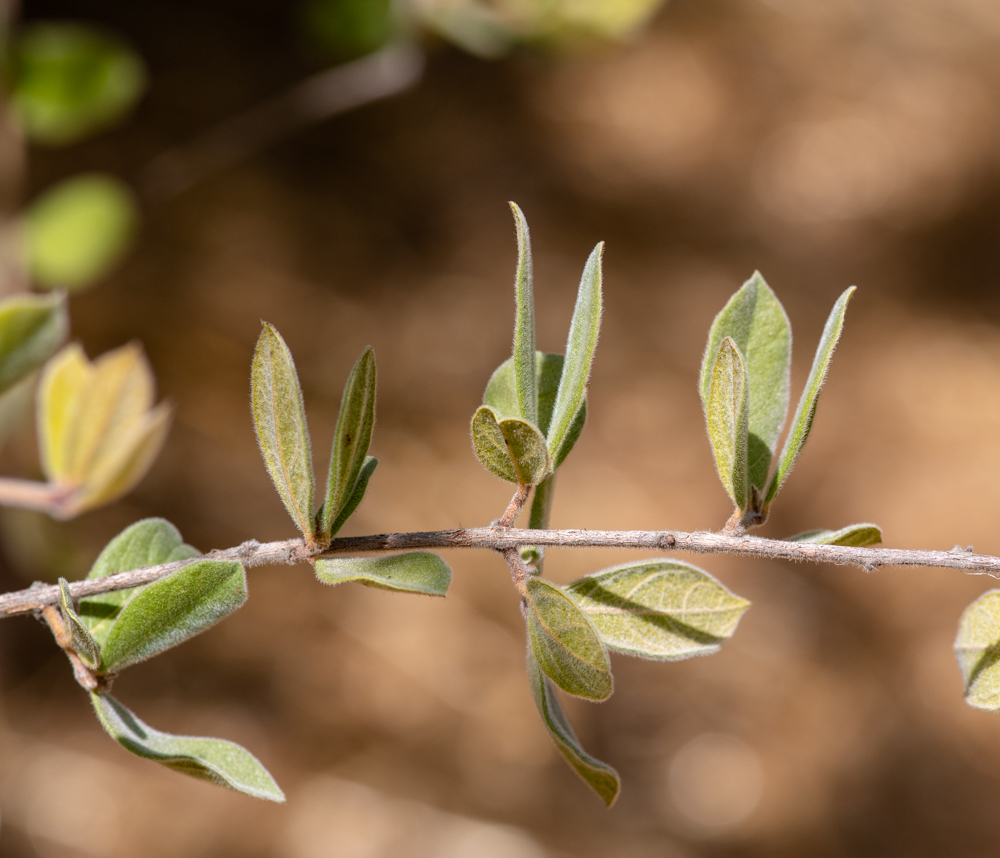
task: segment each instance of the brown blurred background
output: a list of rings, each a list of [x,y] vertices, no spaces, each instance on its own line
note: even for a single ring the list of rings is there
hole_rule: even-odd
[[[553,527],[718,529],[730,513],[706,440],[695,382],[708,325],[729,295],[758,267],[786,305],[796,332],[792,390],[801,389],[828,308],[847,285],[859,285],[809,444],[761,536],[872,520],[883,527],[887,545],[1000,552],[1000,40],[1000,4],[983,0],[673,0],[630,45],[566,57],[521,53],[491,63],[433,44],[425,79],[411,92],[322,123],[147,210],[139,247],[106,283],[72,300],[73,332],[92,357],[136,337],[145,344],[163,394],[178,405],[174,429],[154,470],[128,499],[66,525],[6,511],[0,584],[7,591],[62,572],[80,578],[107,539],[141,516],[165,515],[201,550],[295,535],[258,457],[248,407],[248,369],[261,318],[276,324],[297,356],[319,468],[324,466],[343,381],[364,345],[375,346],[381,379],[373,451],[383,462],[346,534],[483,525],[501,513],[510,491],[475,462],[466,427],[491,370],[510,353],[515,245],[507,199],[522,205],[533,231],[540,349],[562,351],[579,273],[594,242],[606,239],[605,321],[591,386],[589,425],[558,479]],[[712,658],[664,665],[615,658],[617,693],[607,705],[567,704],[585,746],[622,772],[623,796],[606,812],[557,755],[538,720],[524,677],[523,627],[502,560],[485,552],[451,552],[455,583],[446,601],[318,585],[305,567],[252,570],[249,605],[215,630],[121,677],[115,693],[152,725],[171,732],[227,737],[251,748],[288,793],[286,806],[269,806],[133,758],[105,736],[45,628],[27,618],[0,622],[0,856],[273,856],[279,858],[818,856],[984,856],[1000,851],[1000,717],[966,707],[951,645],[962,609],[991,583],[953,571],[833,568],[717,558],[692,559],[753,603],[733,640]],[[27,0],[23,15],[104,23],[129,38],[150,65],[151,90],[127,125],[70,149],[30,153],[31,190],[85,169],[105,169],[136,182],[151,159],[315,72],[284,2]],[[552,550],[546,573],[562,583],[635,554]],[[2,452],[5,474],[36,475],[30,426]]]

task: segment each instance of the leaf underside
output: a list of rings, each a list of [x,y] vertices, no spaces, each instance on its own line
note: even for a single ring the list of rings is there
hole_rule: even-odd
[[[993,590],[986,593],[970,605],[962,615],[954,647],[964,681],[966,702],[973,707],[994,711],[1000,709],[1000,590]]]
[[[516,401],[518,408],[517,413],[507,416],[516,416],[538,426],[538,402],[535,371],[535,323],[532,262],[530,236],[526,220],[518,205],[510,203],[514,217],[518,247],[518,262],[515,280],[516,314],[512,360],[514,367]]]
[[[742,355],[732,340],[727,337],[721,343],[713,368],[706,406],[706,417],[709,437],[721,481],[734,503],[741,511],[746,510],[750,492],[748,472],[748,377]]]
[[[802,533],[789,537],[787,541],[846,546],[862,547],[882,543],[882,534],[880,529],[877,525],[866,523],[847,526],[836,531],[826,530],[815,530]]]
[[[436,596],[445,596],[452,577],[451,570],[442,558],[435,554],[427,552],[412,552],[403,554],[380,557],[348,558],[321,558],[316,561],[315,574],[321,582],[332,585],[350,582],[356,582],[374,588]]]
[[[481,463],[493,474],[507,481],[521,485],[533,485],[542,480],[548,471],[550,462],[545,438],[538,429],[526,421],[516,418],[501,418],[488,406],[480,406],[473,417],[471,427],[474,450]]]

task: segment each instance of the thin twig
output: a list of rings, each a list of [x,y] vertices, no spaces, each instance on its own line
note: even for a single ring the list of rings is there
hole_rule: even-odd
[[[69,585],[73,599],[104,592],[120,590],[156,581],[199,559],[236,560],[249,567],[297,563],[316,556],[423,549],[476,548],[501,551],[529,545],[616,548],[731,555],[746,557],[857,566],[869,572],[883,566],[949,568],[1000,577],[1000,557],[976,554],[958,549],[945,551],[839,546],[784,541],[748,536],[735,537],[711,532],[507,529],[494,527],[423,532],[399,533],[337,538],[322,552],[310,552],[300,538],[263,544],[251,540],[235,548],[213,551],[199,558],[147,567],[100,578],[74,582]],[[0,618],[36,611],[59,602],[59,587],[36,585],[29,589],[0,595]]]
[[[46,483],[13,478],[0,477],[0,506],[12,506],[45,512],[56,517],[62,517],[65,503],[70,493],[65,489]]]
[[[502,528],[508,528],[512,527],[517,517],[523,508],[528,496],[531,487],[527,484],[519,484],[506,509],[502,517],[498,522],[498,526]]]

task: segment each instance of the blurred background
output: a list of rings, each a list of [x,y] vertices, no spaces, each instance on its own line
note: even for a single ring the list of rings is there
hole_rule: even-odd
[[[0,162],[7,213],[72,177],[98,170],[124,182],[139,213],[130,250],[71,300],[72,333],[91,357],[138,338],[177,417],[164,450],[146,479],[124,500],[64,524],[16,509],[0,516],[0,584],[5,592],[62,575],[79,579],[111,536],[142,516],[166,516],[201,550],[296,535],[259,459],[248,409],[248,369],[261,318],[280,329],[299,363],[318,467],[324,467],[344,378],[366,344],[379,359],[378,420],[372,450],[382,463],[345,534],[481,526],[501,514],[511,491],[477,464],[467,428],[491,371],[510,354],[515,243],[507,199],[520,203],[533,231],[539,348],[561,353],[582,265],[595,242],[605,239],[605,319],[591,384],[588,426],[557,482],[553,527],[719,529],[731,512],[706,440],[696,380],[709,323],[731,293],[759,268],[785,304],[796,332],[792,396],[802,388],[827,311],[844,287],[859,286],[808,445],[761,536],[875,521],[891,547],[1000,549],[1000,6],[990,0],[676,0],[662,6],[609,3],[618,16],[589,15],[599,4],[563,2],[563,17],[531,18],[532,4],[419,3],[415,38],[427,64],[408,90],[323,120],[288,108],[294,86],[400,36],[385,10],[370,19],[338,3],[28,0],[10,15],[14,34],[37,21],[79,21],[115,35],[146,67],[132,70],[133,109],[83,140],[5,137]],[[522,619],[501,558],[472,551],[445,553],[456,578],[446,601],[317,584],[306,566],[251,570],[249,604],[221,626],[120,678],[114,692],[153,726],[176,733],[225,736],[250,748],[286,789],[288,804],[269,806],[133,758],[105,736],[46,628],[28,617],[0,622],[0,854],[6,856],[253,856],[283,858],[819,856],[979,856],[1000,851],[1000,717],[966,707],[951,645],[962,609],[991,583],[956,571],[834,568],[714,557],[690,558],[753,603],[733,639],[711,659],[661,664],[615,658],[616,694],[607,704],[566,703],[584,745],[623,774],[622,798],[607,812],[557,755],[538,718],[525,681]],[[545,573],[562,584],[637,554],[553,549]],[[31,409],[0,452],[3,474],[38,477]]]

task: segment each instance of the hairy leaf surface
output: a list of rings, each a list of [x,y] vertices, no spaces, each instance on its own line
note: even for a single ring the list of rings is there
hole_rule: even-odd
[[[514,216],[518,247],[518,262],[515,280],[516,314],[512,362],[514,366],[515,390],[518,412],[512,416],[519,417],[538,427],[538,399],[536,385],[535,358],[535,323],[532,263],[530,236],[527,223],[521,210],[514,202],[510,204]]]
[[[712,371],[711,382],[706,403],[706,412],[709,437],[721,481],[737,507],[742,511],[747,508],[749,490],[748,477],[748,377],[742,355],[732,339],[727,337],[721,342]]]
[[[983,595],[969,606],[962,615],[954,647],[965,685],[965,700],[973,707],[994,711],[1000,709],[1000,590],[992,590]]]
[[[471,428],[474,450],[481,463],[493,474],[512,483],[533,485],[539,482],[549,470],[550,461],[545,438],[538,429],[526,421],[516,418],[498,419],[497,413],[488,406],[481,406],[473,416]]]
[[[72,598],[69,591],[68,582],[63,578],[59,578],[58,583],[60,590],[60,612],[64,624],[71,632],[73,643],[73,649],[87,667],[95,670],[100,662],[100,647],[85,624],[74,610]]]
[[[440,556],[427,552],[411,552],[403,554],[380,557],[348,558],[321,558],[316,561],[315,570],[317,578],[324,583],[334,585],[349,582],[356,582],[375,588],[437,596],[445,596],[452,577],[451,569]]]
[[[880,528],[875,524],[862,523],[848,526],[837,531],[825,530],[815,530],[802,533],[789,537],[787,541],[820,544],[861,547],[881,543],[882,535]]]
[[[339,514],[332,524],[331,529],[331,535],[336,535],[360,504],[365,494],[370,479],[379,464],[379,460],[375,457],[367,456],[362,466],[351,494],[343,505]]]

